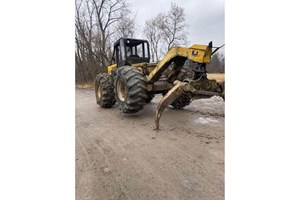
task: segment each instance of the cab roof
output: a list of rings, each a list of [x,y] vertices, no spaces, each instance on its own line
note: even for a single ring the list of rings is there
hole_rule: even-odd
[[[114,44],[114,46],[119,45],[121,40],[130,41],[130,46],[134,46],[145,42],[149,43],[148,42],[147,40],[139,39],[128,38],[122,37],[123,38],[119,38]]]

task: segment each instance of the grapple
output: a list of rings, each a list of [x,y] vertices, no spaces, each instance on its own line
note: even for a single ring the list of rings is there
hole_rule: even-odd
[[[155,130],[159,130],[159,122],[163,112],[175,99],[184,94],[189,96],[192,100],[205,98],[209,98],[213,96],[219,96],[223,98],[225,101],[225,82],[220,83],[215,80],[210,80],[206,78],[206,76],[200,79],[183,82],[183,81],[176,80],[175,79],[173,88],[168,91],[161,100],[158,104],[156,111],[155,124]]]
[[[185,48],[180,48],[176,50],[170,50],[166,56],[164,62],[158,64],[157,68],[151,72],[150,80],[153,79],[155,80],[155,76],[158,76],[158,72],[165,68],[168,63],[167,61],[174,61],[174,66],[170,72],[167,76],[168,82],[173,82],[173,86],[164,96],[159,103],[156,110],[155,125],[156,125],[155,129],[159,131],[159,122],[163,112],[172,102],[182,95],[186,95],[192,100],[204,98],[209,98],[213,96],[220,96],[225,100],[225,82],[218,82],[215,80],[211,80],[207,78],[206,64],[210,62],[212,56],[216,51],[224,46],[218,47],[213,51],[212,42],[210,42],[207,46],[201,45],[194,45],[187,49]],[[189,77],[185,79],[180,78],[179,74],[183,67],[183,63],[194,73],[193,78]],[[177,59],[169,59],[173,57]]]

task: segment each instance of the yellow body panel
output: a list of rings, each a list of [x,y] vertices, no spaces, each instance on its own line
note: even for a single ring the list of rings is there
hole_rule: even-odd
[[[206,45],[201,45],[195,44],[188,48],[186,47],[175,47],[171,48],[165,56],[160,62],[156,63],[144,63],[132,64],[131,66],[138,68],[142,68],[146,67],[150,73],[146,78],[150,82],[154,76],[154,75],[158,75],[157,73],[161,72],[162,68],[173,59],[177,58],[184,58],[199,63],[209,63],[211,59],[212,49],[210,46]],[[109,73],[110,75],[113,70],[117,69],[117,64],[113,64],[108,67],[108,75]]]
[[[110,65],[108,68],[108,74],[112,75],[111,74],[112,70],[118,69],[117,68],[117,64],[112,64],[114,65]]]
[[[140,63],[136,64],[132,64],[131,66],[142,69],[143,68],[147,68],[147,69],[150,73],[157,65],[157,63]]]
[[[137,68],[146,66],[146,64],[144,63],[136,63],[138,64],[134,64],[130,65]]]
[[[182,47],[177,47],[171,48],[164,58],[160,61],[157,65],[147,77],[146,77],[148,81],[151,81],[154,75],[158,73],[165,65],[167,63],[172,59],[178,57],[183,57],[195,62],[200,63],[209,63],[211,59],[211,56],[212,50],[209,46],[205,45],[197,45],[197,44],[188,48]]]

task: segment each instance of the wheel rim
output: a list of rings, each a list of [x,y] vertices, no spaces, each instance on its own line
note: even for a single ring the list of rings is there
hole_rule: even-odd
[[[97,92],[97,96],[100,101],[102,94],[102,90],[100,86],[99,85]]]
[[[127,96],[127,89],[125,84],[123,80],[119,80],[117,86],[117,93],[119,100],[123,102],[123,100],[124,102]]]

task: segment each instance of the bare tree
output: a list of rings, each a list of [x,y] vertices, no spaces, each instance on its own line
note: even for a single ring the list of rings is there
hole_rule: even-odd
[[[151,54],[151,58],[152,62],[157,62],[159,59],[159,45],[161,40],[162,34],[162,32],[158,25],[158,17],[160,16],[158,16],[154,18],[146,21],[144,29],[144,33],[150,44]]]
[[[75,24],[76,30],[75,34],[76,50],[75,59],[76,63],[76,72],[78,72],[76,78],[82,77],[83,81],[87,81],[92,75],[93,74],[92,69],[90,65],[95,62],[95,58],[97,55],[93,52],[92,45],[92,27],[93,13],[91,5],[87,2],[82,0],[76,0],[75,5],[76,3],[76,9]],[[84,12],[83,13],[83,8],[84,8],[88,11]]]
[[[187,42],[187,34],[186,29],[188,26],[185,22],[185,17],[184,8],[180,7],[174,3],[171,3],[171,7],[169,11],[165,14],[160,14],[162,15],[159,19],[159,28],[162,30],[163,34],[163,38],[165,39],[167,46],[168,51],[171,47],[179,45],[186,44]]]
[[[116,39],[122,30],[123,35],[129,35],[134,33],[130,30],[134,25],[134,21],[131,17],[131,12],[125,0],[75,0],[76,15],[75,18],[75,40],[76,48],[75,52],[76,76],[76,81],[92,81],[97,73],[106,71],[106,68],[109,63],[112,49],[113,39]]]
[[[117,31],[116,38],[126,37],[127,38],[133,38],[135,34],[135,24],[134,17],[133,17],[130,15],[126,16],[124,16],[124,18],[118,22],[117,27]]]
[[[180,7],[174,3],[171,3],[171,9],[166,13],[160,13],[154,18],[146,21],[144,29],[144,33],[146,37],[149,41],[151,46],[152,61],[156,61],[160,59],[162,55],[166,54],[168,50],[174,46],[183,45],[187,45],[187,33],[186,28],[189,26],[185,22],[185,17],[184,8]]]
[[[218,52],[212,56],[211,61],[207,66],[207,71],[210,73],[224,73],[225,71],[225,56],[222,54]]]

